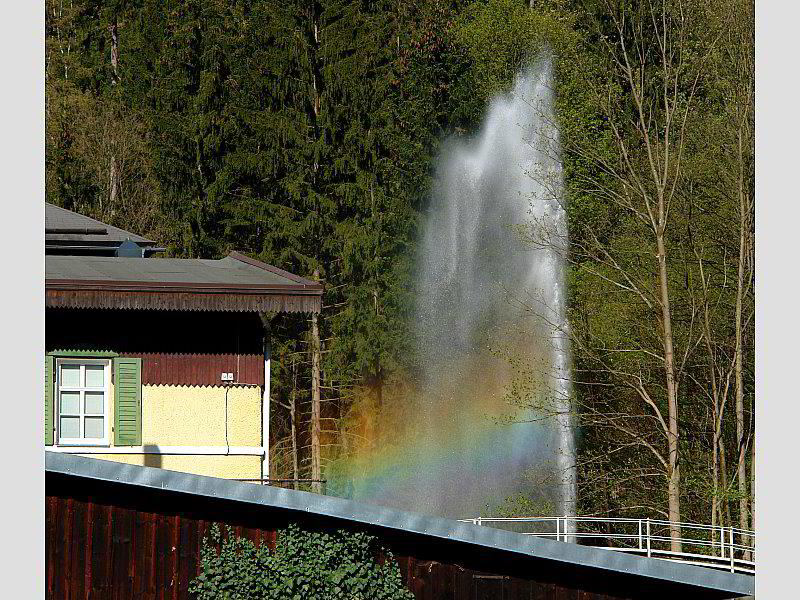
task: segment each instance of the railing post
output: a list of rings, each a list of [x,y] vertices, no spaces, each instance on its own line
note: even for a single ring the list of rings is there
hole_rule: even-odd
[[[650,524],[650,520],[648,517],[646,524],[647,547],[647,556],[651,558],[651,537]]]
[[[560,541],[560,518],[556,517],[556,541]]]
[[[482,525],[481,521],[481,517],[479,517],[475,520],[477,520],[477,525],[480,526]]]
[[[639,550],[641,551],[643,548],[642,527],[642,521],[640,518],[638,521],[638,538]]]
[[[730,556],[731,572],[734,573],[735,571],[735,564],[734,541],[734,529],[732,525],[730,528]]]

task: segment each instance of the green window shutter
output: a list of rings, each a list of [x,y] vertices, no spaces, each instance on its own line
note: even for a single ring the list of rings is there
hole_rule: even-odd
[[[53,446],[54,440],[54,363],[55,359],[51,356],[45,356],[45,386],[44,390],[45,402],[44,412],[45,422],[45,445]]]
[[[135,358],[119,357],[114,359],[114,395],[115,399],[114,430],[114,444],[123,446],[142,445],[141,423],[141,358]]]

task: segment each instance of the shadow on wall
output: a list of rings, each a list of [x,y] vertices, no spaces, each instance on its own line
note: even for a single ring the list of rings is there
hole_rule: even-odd
[[[144,451],[145,451],[143,463],[144,466],[160,468],[163,466],[163,459],[161,454],[158,454],[158,445],[154,444],[144,444]]]

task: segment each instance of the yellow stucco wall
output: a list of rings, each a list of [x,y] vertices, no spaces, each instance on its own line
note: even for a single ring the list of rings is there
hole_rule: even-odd
[[[240,446],[261,447],[261,426],[262,394],[261,387],[188,386],[143,385],[142,390],[142,444],[162,446],[194,446],[213,447]],[[91,453],[84,456],[132,464],[161,467],[167,469],[225,478],[259,478],[261,473],[261,457],[250,455],[170,455],[148,454],[111,454]],[[114,423],[113,385],[109,394],[108,408],[109,423]],[[109,436],[113,447],[113,431]],[[226,436],[226,411],[227,415],[227,441]]]
[[[260,387],[184,386],[151,386],[142,386],[142,444],[209,446],[261,446],[261,391]],[[225,396],[227,390],[227,445],[225,422],[226,407]]]

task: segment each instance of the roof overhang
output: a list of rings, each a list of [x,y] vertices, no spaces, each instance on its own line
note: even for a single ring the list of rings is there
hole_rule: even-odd
[[[283,279],[287,283],[228,283],[216,281],[196,282],[161,281],[128,279],[120,280],[81,278],[77,279],[47,278],[45,284],[45,305],[49,308],[78,308],[148,310],[262,312],[290,312],[319,313],[321,309],[323,287],[320,283],[311,281],[233,251],[229,257],[256,269],[264,270]],[[124,261],[153,260],[158,259],[119,259]]]

